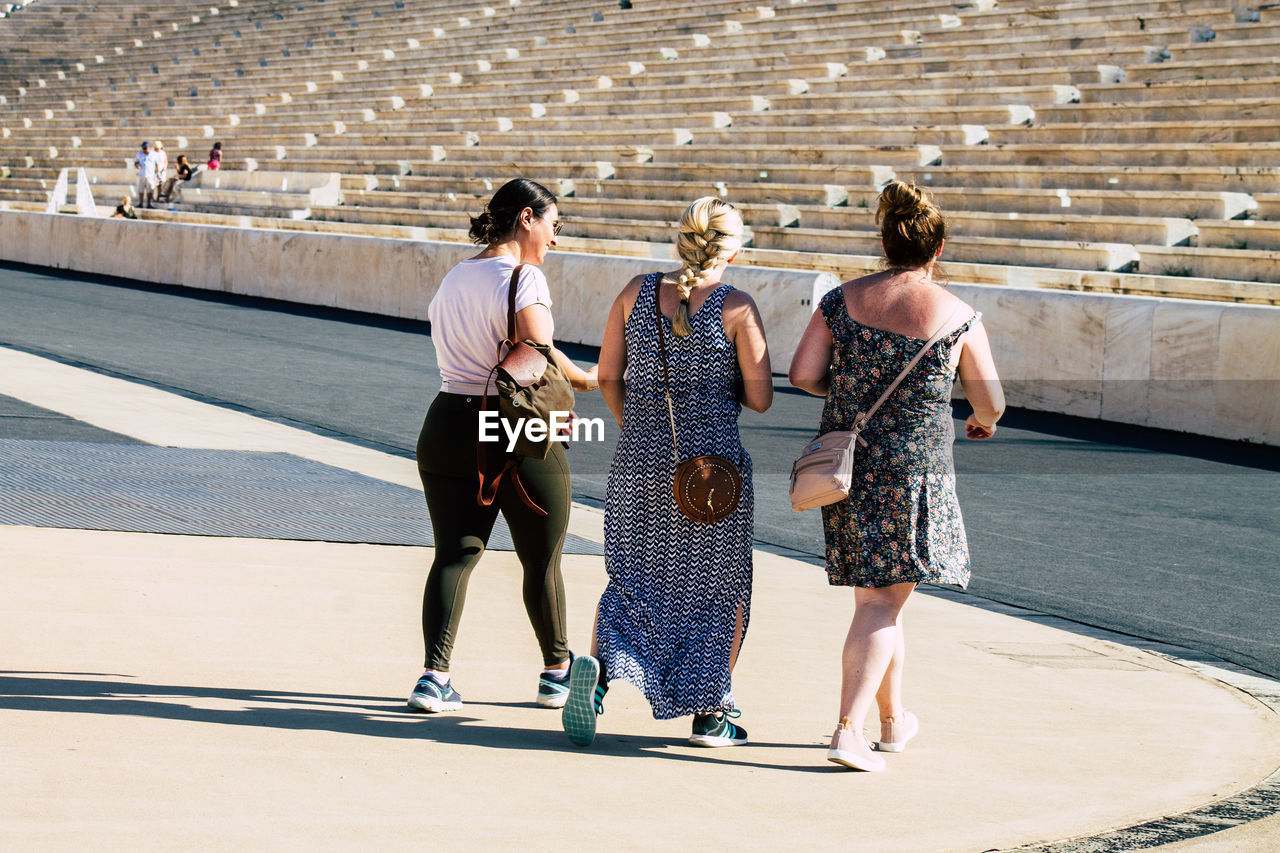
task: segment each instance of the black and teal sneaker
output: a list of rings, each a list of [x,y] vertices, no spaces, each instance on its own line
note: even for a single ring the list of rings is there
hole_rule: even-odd
[[[544,707],[553,708],[563,708],[569,695],[569,669],[564,669],[558,677],[545,670],[540,676],[536,697],[537,704]],[[570,670],[572,666],[572,657],[571,659]]]
[[[740,716],[740,711],[734,710],[725,713],[695,714],[692,726],[692,733],[689,739],[689,744],[705,747],[719,747],[743,745],[749,741],[746,730],[731,722],[731,718],[735,719]]]
[[[442,684],[430,675],[424,674],[417,682],[408,700],[408,707],[411,711],[432,713],[445,711],[460,710],[463,706],[462,697],[452,686],[451,682]]]
[[[570,668],[568,695],[562,710],[562,725],[571,742],[579,746],[588,746],[593,742],[596,730],[596,716],[603,714],[603,698],[607,690],[607,685],[601,678],[601,666],[597,659],[589,655],[574,657]]]

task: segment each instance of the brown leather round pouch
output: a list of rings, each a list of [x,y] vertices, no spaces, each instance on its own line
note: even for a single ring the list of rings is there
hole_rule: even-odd
[[[677,506],[685,516],[696,522],[711,524],[718,522],[730,515],[737,507],[741,497],[743,482],[740,472],[732,462],[718,455],[703,455],[684,460],[676,468],[673,484],[673,492]]]

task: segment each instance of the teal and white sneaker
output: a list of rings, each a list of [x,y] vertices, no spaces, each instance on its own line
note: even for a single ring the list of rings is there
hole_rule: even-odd
[[[462,697],[452,686],[451,682],[441,683],[432,675],[424,674],[417,682],[408,700],[408,707],[411,711],[433,713],[437,712],[458,710],[463,707]]]
[[[548,671],[543,671],[539,678],[536,699],[537,704],[544,707],[559,709],[564,707],[569,694],[569,672],[572,666],[572,656],[571,658],[570,669],[563,670],[558,678],[553,675]]]
[[[721,747],[743,745],[749,741],[746,730],[731,722],[731,718],[736,719],[742,713],[737,710],[727,712],[707,714],[695,714],[689,744],[705,747]]]
[[[588,654],[573,658],[568,679],[568,695],[562,710],[562,725],[571,742],[579,746],[589,746],[594,740],[596,729],[596,716],[603,714],[603,699],[608,686],[600,682],[601,667],[599,661]]]

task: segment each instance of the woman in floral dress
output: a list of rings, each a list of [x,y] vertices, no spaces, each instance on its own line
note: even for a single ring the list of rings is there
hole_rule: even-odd
[[[866,425],[856,456],[849,498],[823,508],[827,568],[830,584],[855,587],[855,610],[843,651],[839,719],[828,754],[828,760],[863,771],[883,770],[885,761],[871,750],[900,753],[919,728],[915,715],[903,708],[901,694],[904,654],[902,609],[918,582],[966,586],[970,575],[967,543],[955,490],[951,390],[957,376],[974,411],[965,424],[969,439],[990,439],[1005,406],[981,316],[933,280],[936,262],[946,240],[944,217],[922,190],[895,180],[883,189],[877,210],[888,269],[833,288],[820,302],[799,344],[789,372],[791,384],[826,399],[819,431],[849,430],[934,334],[942,335]],[[872,744],[861,725],[874,700],[880,713],[880,738]]]

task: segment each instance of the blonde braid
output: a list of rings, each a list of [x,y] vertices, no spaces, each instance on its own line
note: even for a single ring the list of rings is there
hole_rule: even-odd
[[[688,302],[691,291],[705,281],[716,268],[727,263],[729,258],[741,247],[743,226],[740,216],[732,205],[716,197],[703,197],[692,203],[681,218],[677,240],[677,250],[682,262],[682,268],[677,281],[681,301],[672,324],[672,331],[679,336],[686,336],[692,333]]]

